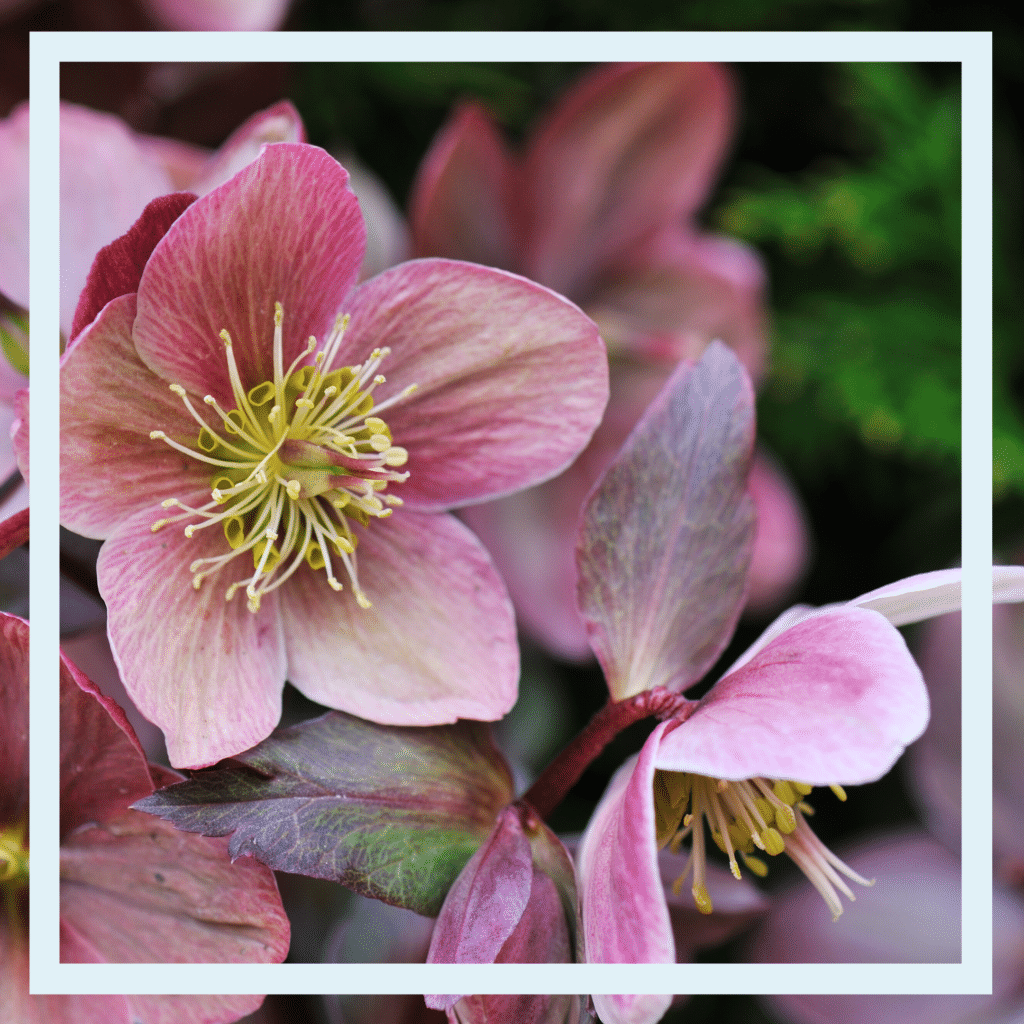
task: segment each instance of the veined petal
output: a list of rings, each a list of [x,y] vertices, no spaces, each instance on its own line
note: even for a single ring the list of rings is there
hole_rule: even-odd
[[[184,499],[187,492],[210,489],[210,475],[205,464],[185,458],[162,441],[149,438],[152,430],[161,429],[181,443],[193,445],[199,429],[178,396],[138,358],[130,332],[135,313],[135,295],[125,295],[110,302],[92,324],[64,354],[60,376],[61,428],[61,520],[65,526],[88,537],[106,538],[126,516],[149,509],[150,524],[161,517],[160,502],[172,496]]]
[[[590,497],[583,511],[577,549],[579,606],[614,700],[658,686],[684,690],[712,665],[729,640],[742,607],[755,526],[752,505],[745,491],[753,440],[753,398],[750,383],[734,355],[722,343],[711,344],[698,366],[681,365],[649,408]]]
[[[813,785],[852,784],[874,781],[890,769],[907,745],[922,733],[928,721],[928,696],[921,674],[898,631],[876,612],[846,606],[804,620],[781,633],[741,667],[723,675],[683,725],[664,739],[657,756],[657,767],[731,780],[761,777],[792,779]]]
[[[530,274],[562,292],[576,293],[581,283],[656,228],[691,215],[706,195],[731,133],[734,101],[732,85],[724,68],[711,64],[646,63],[607,67],[586,77],[557,104],[535,136],[526,160],[523,180],[530,186],[532,251],[527,265]]]
[[[165,380],[179,383],[194,394],[212,394],[226,409],[235,406],[220,331],[229,331],[241,381],[248,387],[273,379],[274,302],[282,303],[284,311],[283,363],[287,367],[304,349],[311,334],[322,342],[357,275],[365,244],[365,227],[346,172],[332,157],[316,147],[281,143],[267,146],[259,157],[226,183],[197,201],[178,219],[154,250],[140,283],[134,336],[141,359]]]
[[[545,480],[563,469],[589,440],[607,401],[607,361],[603,344],[593,323],[568,301],[537,284],[499,270],[458,262],[432,259],[407,262],[359,286],[345,305],[351,319],[341,358],[365,359],[371,348],[387,346],[393,351],[382,367],[388,382],[374,394],[382,400],[415,383],[416,391],[387,411],[387,419],[395,441],[409,451],[408,478],[399,493],[409,507],[436,511],[490,498]]]
[[[459,106],[438,134],[420,165],[411,193],[410,214],[414,252],[421,256],[437,256],[511,269],[522,269],[522,256],[515,246],[511,220],[515,170],[502,137],[485,110],[477,103],[469,102]]]
[[[322,574],[303,568],[279,591],[290,681],[313,700],[376,722],[399,725],[428,725],[454,722],[458,718],[497,720],[510,709],[517,695],[518,653],[512,608],[501,581],[480,542],[451,515],[425,516],[402,508],[390,518],[373,522],[360,532],[357,552],[359,581],[373,607],[361,609],[348,588],[337,594],[327,587]]]
[[[129,694],[145,716],[164,729],[170,761],[176,767],[201,767],[248,749],[270,734],[280,718],[282,685],[285,678],[284,646],[274,595],[267,596],[259,613],[249,613],[242,594],[226,602],[224,573],[207,578],[196,592],[188,566],[196,558],[223,554],[223,533],[204,530],[187,539],[181,530],[166,526],[157,536],[151,532],[152,514],[145,510],[122,522],[101,549],[97,565],[99,588],[108,610],[108,632],[114,657]]]
[[[0,120],[0,186],[3,190],[0,196],[0,293],[21,308],[27,309],[29,304],[29,154],[29,106],[27,102],[18,106],[7,118]]]
[[[24,619],[0,612],[0,702],[4,708],[3,723],[3,738],[0,744],[0,826],[20,823],[28,814],[28,725],[29,703],[29,625]]]
[[[629,760],[616,772],[589,822],[577,852],[577,876],[584,931],[584,946],[589,963],[675,963],[675,948],[659,867],[655,836],[653,781],[658,749],[673,722],[662,722],[653,730],[637,757]],[[659,1019],[635,1014],[626,1006],[614,1001],[634,998],[610,997],[611,1018],[599,1004],[600,1016],[611,1023]],[[666,1010],[669,997],[664,997],[660,1012]]]

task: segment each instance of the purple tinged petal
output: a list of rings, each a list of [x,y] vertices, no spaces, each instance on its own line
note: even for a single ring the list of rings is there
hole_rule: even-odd
[[[876,780],[890,769],[905,747],[922,733],[928,721],[928,697],[921,674],[898,631],[879,613],[847,606],[803,620],[776,637],[740,668],[732,670],[719,680],[682,726],[664,739],[657,756],[657,767],[734,780],[758,776],[798,780],[812,785],[853,784]]]
[[[285,19],[291,0],[142,0],[143,5],[160,26],[175,31],[268,31],[280,28]]]
[[[189,495],[204,492],[198,504],[208,501],[209,477],[204,464],[184,458],[163,441],[149,438],[150,431],[160,429],[183,444],[194,445],[199,429],[179,398],[138,357],[130,334],[136,306],[135,295],[125,295],[109,303],[93,323],[64,354],[60,376],[61,427],[61,519],[64,525],[88,537],[106,538],[126,517],[148,509],[150,525],[164,515],[160,502],[173,496],[188,502]]]
[[[225,585],[218,576],[206,579],[199,591],[193,589],[189,565],[193,559],[223,554],[222,533],[204,529],[188,539],[175,527],[165,527],[156,541],[151,530],[152,514],[145,511],[122,522],[101,549],[97,569],[100,592],[107,605],[110,646],[127,691],[144,715],[164,730],[170,761],[176,767],[201,767],[252,747],[270,733],[280,718],[282,685],[285,678],[285,650],[274,595],[267,596],[259,613],[249,613],[242,595],[225,602]]]
[[[599,269],[662,225],[691,215],[707,193],[732,129],[733,89],[725,68],[710,64],[652,63],[608,67],[588,76],[562,98],[534,137],[522,176],[530,190],[532,249],[527,267],[531,276],[570,293]]]
[[[390,518],[373,522],[359,533],[358,562],[360,583],[373,607],[360,609],[347,586],[338,594],[328,589],[322,573],[302,568],[279,593],[290,681],[314,701],[379,722],[400,725],[428,725],[452,722],[459,718],[495,721],[509,711],[516,698],[519,666],[513,612],[504,587],[483,547],[465,526],[450,516],[426,516],[401,508]]]
[[[352,317],[341,358],[365,359],[373,347],[391,346],[392,353],[382,366],[388,382],[375,395],[382,400],[416,383],[416,392],[387,411],[386,419],[397,444],[409,450],[409,478],[397,492],[410,507],[434,511],[487,499],[540,482],[561,471],[588,441],[604,410],[608,394],[606,353],[594,324],[571,303],[542,286],[500,270],[445,260],[417,260],[398,266],[359,286],[345,306]]]
[[[174,224],[152,253],[140,284],[134,336],[141,359],[163,378],[201,396],[210,393],[227,409],[235,405],[220,331],[229,331],[241,381],[246,388],[273,379],[274,302],[281,302],[284,310],[283,366],[287,367],[305,347],[309,335],[323,341],[357,275],[365,244],[365,228],[345,170],[323,151],[311,146],[282,143],[267,146],[259,157],[222,186],[197,201]]]
[[[29,303],[29,107],[27,102],[18,106],[7,118],[0,120],[0,219],[0,293],[16,305],[26,309]]]
[[[745,492],[754,428],[752,387],[734,355],[722,344],[714,342],[696,367],[681,365],[642,418],[584,508],[577,549],[579,606],[614,700],[660,685],[682,690],[704,674],[727,644],[742,607],[755,526],[752,505]]]
[[[0,827],[20,823],[26,818],[28,809],[28,739],[29,689],[29,625],[22,618],[0,612],[0,705],[4,708],[2,741],[0,745]]]
[[[675,948],[656,850],[653,793],[653,779],[658,750],[672,722],[659,723],[645,743],[638,757],[626,762],[613,777],[589,823],[577,852],[577,873],[587,961],[594,963],[675,963]],[[621,997],[611,997],[607,1009],[598,1004],[599,1015],[609,1024],[628,1021],[657,1020],[669,1004],[656,1002],[663,997]],[[655,1004],[662,1006],[658,1016],[645,1016]],[[639,999],[639,1004],[620,1002]],[[636,1004],[644,1008],[634,1013]]]

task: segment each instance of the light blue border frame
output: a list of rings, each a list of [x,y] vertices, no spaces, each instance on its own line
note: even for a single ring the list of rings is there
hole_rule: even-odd
[[[336,61],[357,54],[362,61],[478,60],[585,61],[637,60],[802,61],[811,53],[815,61],[944,61],[961,63],[963,104],[962,325],[963,658],[965,679],[991,679],[991,441],[992,33],[843,33],[87,33],[31,33],[31,124],[32,495],[31,602],[31,785],[32,885],[30,893],[30,989],[32,993],[378,993],[382,992],[567,993],[990,993],[992,976],[991,687],[972,688],[963,703],[963,791],[971,793],[971,828],[963,836],[963,960],[961,964],[835,965],[690,964],[676,965],[401,965],[214,964],[59,964],[59,741],[57,728],[58,549],[41,538],[58,536],[58,465],[57,377],[58,289],[59,66],[61,61]]]

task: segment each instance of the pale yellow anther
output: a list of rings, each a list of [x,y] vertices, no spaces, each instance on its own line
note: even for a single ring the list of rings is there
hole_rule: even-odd
[[[797,801],[797,797],[789,783],[784,780],[777,780],[772,787],[775,795],[784,803],[791,806]]]
[[[330,398],[334,396],[338,393],[338,389],[335,385],[331,385],[324,389],[324,393],[325,397]]]
[[[174,393],[180,397],[185,397],[185,389],[181,385],[176,383],[169,384],[169,389]]]
[[[799,801],[795,806],[806,816],[813,816],[815,812],[813,807],[805,801]]]
[[[368,417],[364,420],[365,426],[370,430],[371,434],[383,434],[387,429],[386,422],[378,417]]]
[[[337,592],[343,589],[342,585],[334,576],[328,577],[328,582],[332,589]]]
[[[275,327],[281,327],[283,322],[283,306],[279,301],[275,301],[274,322]]]
[[[796,828],[796,819],[795,814],[792,808],[788,806],[776,807],[776,814],[775,818],[779,831],[784,834],[791,834]]]
[[[332,506],[336,509],[340,510],[346,507],[351,501],[351,496],[346,492],[341,492],[338,498],[334,499],[332,502]]]
[[[214,488],[211,492],[211,498],[219,504],[223,503],[227,500],[226,497],[219,488]]]
[[[200,589],[202,581],[202,577],[198,575],[195,575],[192,580],[192,584],[193,588],[197,591]]]
[[[355,594],[358,605],[365,610],[371,608],[372,604],[362,591],[357,589]]]
[[[280,415],[280,407],[276,403],[270,411],[268,415],[268,420],[271,424],[275,424]]]
[[[158,520],[151,525],[151,532],[155,533],[165,525],[167,524],[168,520],[162,519]]]
[[[315,407],[315,403],[311,400],[307,398],[298,398],[295,403],[296,406],[302,408],[311,409]]]
[[[191,538],[194,534],[195,526],[189,523],[184,529],[184,534],[187,538]]]
[[[220,337],[226,346],[230,347],[232,344],[232,340],[230,335],[227,329],[222,329],[219,334]]]
[[[402,447],[398,446],[392,446],[383,452],[385,464],[396,468],[406,464],[408,460],[408,451]]]
[[[761,839],[763,844],[762,848],[771,856],[776,856],[782,853],[785,848],[785,843],[778,830],[771,826],[761,834]]]
[[[794,781],[791,784],[795,791],[802,796],[807,796],[812,792],[813,788],[811,785]]]
[[[380,453],[387,451],[391,446],[390,438],[383,434],[373,434],[369,439],[369,444],[372,449]]]
[[[161,507],[167,509],[178,505],[178,500],[175,498],[169,498],[161,502]]]
[[[708,915],[713,912],[713,905],[709,894],[705,884],[701,883],[692,887],[692,893],[698,910],[703,914]]]
[[[162,439],[166,437],[165,433],[161,430],[155,430],[150,432],[150,439],[156,440],[157,439]]]
[[[834,784],[829,787],[838,799],[845,802],[847,799],[847,795],[843,787],[837,784]]]
[[[736,861],[734,858],[730,858],[730,868],[733,875],[738,881],[742,878],[740,870]]]
[[[216,399],[211,395],[206,395],[203,399],[204,403],[208,405],[212,406],[216,404]]]
[[[286,488],[287,493],[292,500],[298,500],[301,493],[301,483],[297,480],[293,479],[288,481]]]
[[[379,374],[374,377],[374,383],[379,385],[385,383],[386,379],[384,375]]]
[[[767,864],[755,856],[743,854],[743,859],[746,867],[759,877],[763,878],[767,876],[768,872],[768,868]]]

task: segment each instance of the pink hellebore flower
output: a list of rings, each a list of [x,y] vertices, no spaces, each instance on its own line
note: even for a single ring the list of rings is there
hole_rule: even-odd
[[[706,64],[607,65],[587,75],[550,110],[520,156],[512,155],[484,109],[472,103],[459,108],[422,163],[410,205],[415,253],[467,259],[511,269],[568,295],[596,320],[610,351],[611,393],[608,410],[589,447],[563,475],[541,487],[466,511],[465,518],[488,546],[509,585],[522,625],[555,653],[575,660],[591,656],[586,633],[575,606],[576,571],[573,556],[578,515],[587,492],[612,460],[643,411],[682,358],[696,359],[714,337],[728,342],[756,380],[762,372],[765,350],[762,301],[763,270],[753,253],[732,240],[700,233],[693,215],[708,194],[731,135],[734,116],[733,85],[724,67]],[[752,609],[770,610],[799,576],[807,556],[806,528],[796,499],[780,470],[765,458],[757,458],[749,485],[760,516],[748,597]]]
[[[272,872],[248,857],[231,864],[226,842],[179,832],[165,822],[129,808],[128,804],[178,776],[146,761],[119,707],[104,697],[69,661],[61,658],[61,958],[67,962],[281,962],[288,949],[289,929]],[[261,996],[30,996],[28,986],[28,623],[0,613],[0,694],[5,710],[0,756],[0,889],[6,912],[0,916],[0,1001],[5,1019],[23,1024],[56,1024],[68,1021],[84,1024],[227,1024],[258,1007]]]
[[[70,345],[62,366],[62,519],[71,530],[106,539],[97,564],[112,650],[131,698],[165,732],[173,765],[200,766],[246,749],[268,736],[279,718],[282,682],[287,678],[315,701],[387,724],[417,725],[502,717],[515,701],[519,659],[512,611],[501,580],[476,537],[445,510],[528,485],[559,471],[588,440],[607,399],[606,360],[595,326],[570,303],[541,286],[504,272],[445,260],[413,260],[353,288],[363,254],[365,228],[343,167],[315,146],[276,144],[224,185],[173,217],[189,200],[173,196],[153,203],[130,234],[99,256],[77,316],[94,321]]]
[[[813,834],[804,816],[812,786],[829,786],[843,800],[843,785],[872,781],[885,774],[928,722],[928,700],[921,674],[892,621],[911,622],[960,603],[957,572],[926,573],[837,606],[787,611],[697,702],[680,696],[714,663],[729,639],[742,603],[745,561],[752,531],[744,484],[753,434],[752,395],[741,369],[724,345],[714,344],[695,368],[682,366],[644,416],[584,509],[579,541],[580,605],[614,699],[653,690],[669,701],[669,716],[654,729],[641,751],[614,776],[582,839],[577,861],[586,958],[596,962],[675,962],[676,956],[657,850],[690,839],[690,858],[675,887],[689,874],[694,900],[704,914],[713,910],[705,879],[705,822],[739,878],[738,856],[755,875],[767,873],[762,855],[788,854],[815,885],[835,918],[842,912],[839,892],[854,898],[842,876],[871,884],[836,858]],[[668,996],[594,997],[605,1024],[656,1021],[668,1007]]]

